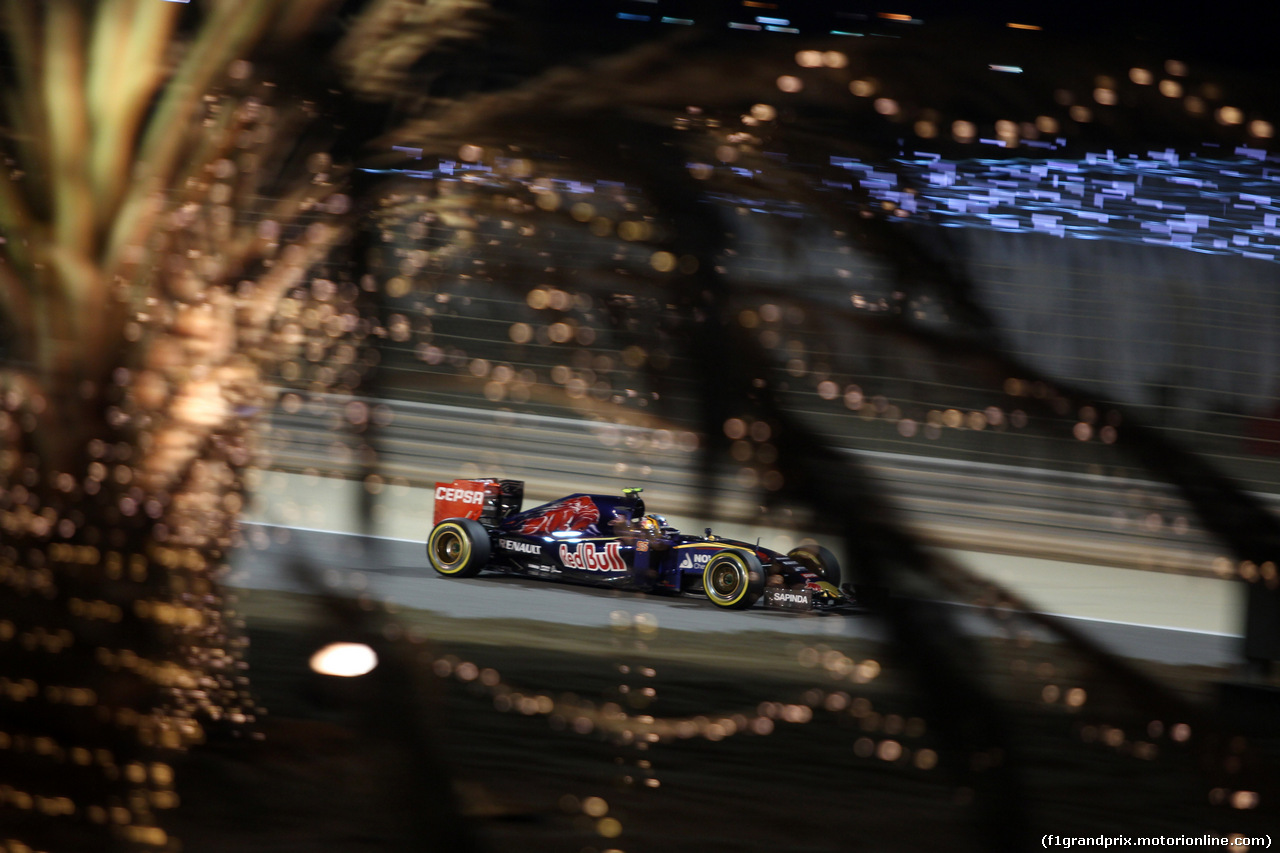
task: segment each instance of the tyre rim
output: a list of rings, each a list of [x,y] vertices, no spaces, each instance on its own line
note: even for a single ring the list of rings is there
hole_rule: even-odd
[[[724,563],[713,567],[710,580],[712,589],[717,596],[724,598],[730,598],[738,587],[738,576],[734,566]]]
[[[462,540],[454,531],[445,531],[438,537],[435,549],[436,557],[443,567],[452,568],[460,561],[463,551]]]

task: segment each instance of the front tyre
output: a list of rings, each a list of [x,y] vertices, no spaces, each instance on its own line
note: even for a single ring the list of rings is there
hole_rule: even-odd
[[[814,544],[806,544],[793,549],[787,556],[817,574],[824,580],[838,588],[841,583],[841,569],[838,561],[832,552],[822,546]]]
[[[744,609],[751,606],[763,593],[766,576],[759,560],[754,554],[726,551],[715,555],[707,564],[702,576],[704,592],[714,605],[728,609]]]
[[[488,563],[491,553],[491,544],[488,532],[482,525],[471,519],[460,518],[446,520],[435,526],[431,532],[426,547],[428,559],[433,569],[442,575],[450,577],[473,577]]]

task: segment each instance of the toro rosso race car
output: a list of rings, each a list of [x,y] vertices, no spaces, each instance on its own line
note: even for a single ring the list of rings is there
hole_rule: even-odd
[[[785,555],[756,545],[715,536],[708,527],[703,536],[685,535],[667,524],[662,516],[647,513],[638,488],[625,490],[622,496],[575,494],[523,511],[523,482],[513,480],[475,479],[436,484],[434,524],[426,545],[428,559],[436,572],[449,577],[470,577],[486,570],[629,590],[703,595],[719,608],[744,609],[761,600],[765,607],[794,610],[828,609],[852,603],[840,589],[840,565],[827,549],[813,545],[797,547]]]

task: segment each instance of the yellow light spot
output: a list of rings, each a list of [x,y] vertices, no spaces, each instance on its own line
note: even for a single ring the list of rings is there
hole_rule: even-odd
[[[901,744],[895,740],[886,740],[881,742],[877,750],[877,757],[885,761],[895,761],[902,756],[903,750]]]
[[[588,797],[582,801],[582,811],[589,816],[599,818],[605,816],[608,812],[609,807],[607,803],[603,798],[597,796]]]
[[[600,836],[607,838],[617,838],[622,832],[622,823],[615,818],[609,817],[605,817],[598,821],[597,826],[597,831]]]
[[[877,661],[868,659],[857,665],[854,672],[854,677],[858,682],[863,683],[873,680],[881,673],[881,667]]]
[[[651,230],[647,223],[642,221],[628,220],[619,223],[617,227],[618,236],[627,241],[642,241],[649,238]]]
[[[1043,27],[1039,25],[1020,23],[1015,23],[1011,22],[1006,24],[1007,27],[1015,29],[1033,31],[1042,31]]]
[[[656,271],[665,273],[673,271],[677,265],[677,259],[672,253],[665,251],[658,251],[653,254],[650,259],[650,264]]]
[[[788,93],[796,93],[802,90],[804,85],[800,78],[790,75],[784,75],[777,78],[776,83],[779,90]]]
[[[546,290],[542,288],[535,288],[527,294],[526,299],[527,304],[532,308],[536,310],[541,310],[547,308],[550,302],[549,296]]]
[[[169,809],[176,808],[180,802],[178,795],[171,791],[157,791],[151,793],[150,798],[152,804],[155,808],[162,809]]]
[[[1217,113],[1217,119],[1221,124],[1228,125],[1237,125],[1243,123],[1243,114],[1241,110],[1232,106],[1222,106]]]
[[[164,845],[167,841],[168,837],[165,831],[157,827],[132,826],[128,828],[127,833],[131,840],[144,845],[159,847]]]
[[[162,786],[168,786],[172,784],[173,780],[173,772],[171,766],[161,763],[151,763],[150,768],[151,777],[156,784]]]
[[[408,294],[410,290],[410,283],[405,277],[397,276],[390,279],[386,282],[385,288],[387,295],[393,298],[399,298]]]
[[[1259,803],[1260,798],[1257,792],[1241,790],[1233,793],[1231,797],[1231,806],[1236,809],[1251,809],[1256,808]]]
[[[773,121],[776,117],[776,109],[770,104],[759,103],[752,106],[751,111],[751,116],[760,121]]]
[[[330,644],[316,652],[311,658],[309,664],[312,670],[321,674],[345,677],[352,677],[364,675],[372,671],[377,666],[377,655],[368,645],[342,642]]]

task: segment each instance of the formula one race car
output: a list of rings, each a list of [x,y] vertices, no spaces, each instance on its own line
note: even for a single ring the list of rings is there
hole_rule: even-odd
[[[813,545],[800,546],[785,555],[759,546],[715,536],[708,527],[702,537],[683,534],[668,525],[662,516],[647,514],[638,489],[626,489],[621,497],[577,493],[522,512],[523,482],[513,480],[475,479],[436,484],[434,525],[426,545],[428,560],[440,575],[468,578],[486,570],[639,591],[702,594],[720,608],[743,609],[762,599],[765,607],[796,610],[828,609],[852,603],[840,588],[840,567],[828,549]]]

